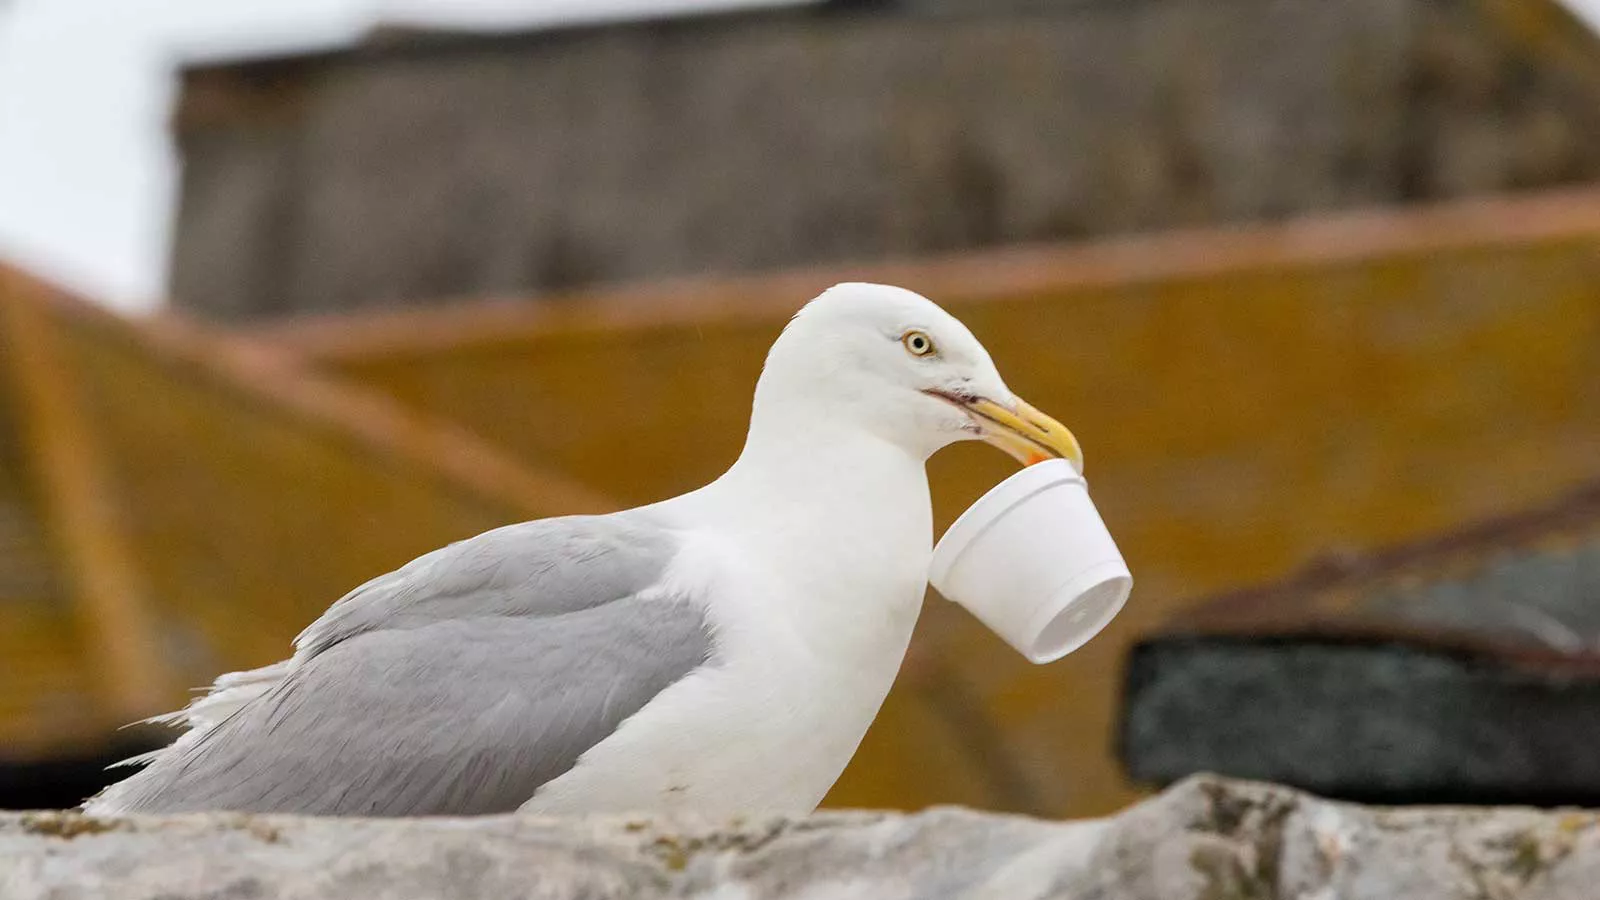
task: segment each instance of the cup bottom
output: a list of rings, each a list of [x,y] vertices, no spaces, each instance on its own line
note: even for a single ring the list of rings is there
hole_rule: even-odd
[[[1063,657],[1087,643],[1109,624],[1121,610],[1131,592],[1132,580],[1123,565],[1114,562],[1098,565],[1082,573],[1058,591],[1056,595],[1070,598],[1035,632],[1036,636],[1025,654],[1030,661],[1037,664],[1052,662]]]

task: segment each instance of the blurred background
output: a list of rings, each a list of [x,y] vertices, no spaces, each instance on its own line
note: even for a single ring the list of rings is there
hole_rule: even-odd
[[[837,280],[887,280],[928,294],[971,325],[1017,390],[1071,426],[1086,446],[1094,495],[1137,580],[1128,608],[1097,640],[1058,664],[1032,667],[958,608],[931,594],[899,683],[828,805],[914,808],[944,802],[1057,816],[1102,814],[1197,770],[1276,780],[1340,797],[1387,802],[1600,803],[1600,457],[1600,0],[867,0],[768,4],[752,0],[302,0],[222,5],[186,0],[7,0],[0,21],[0,808],[71,806],[117,775],[102,766],[172,736],[119,725],[176,707],[219,673],[282,659],[295,633],[349,588],[436,546],[512,520],[635,505],[702,485],[737,453],[761,356],[794,308]],[[939,529],[1012,468],[993,450],[960,445],[930,464]]]

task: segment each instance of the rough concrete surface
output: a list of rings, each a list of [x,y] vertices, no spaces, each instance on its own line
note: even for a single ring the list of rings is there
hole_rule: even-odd
[[[769,898],[1052,897],[1110,900],[1231,900],[1235,898],[1466,900],[1589,898],[1600,883],[1600,814],[1503,808],[1420,808],[1385,810],[1328,802],[1280,787],[1201,776],[1107,820],[1050,822],[946,808],[916,814],[824,813],[801,819],[720,824],[620,819],[561,821],[502,816],[470,819],[371,820],[213,815],[161,818],[96,819],[68,813],[25,813],[0,816],[0,896],[9,900],[117,897],[127,900],[266,900],[270,898],[407,898],[641,897]]]

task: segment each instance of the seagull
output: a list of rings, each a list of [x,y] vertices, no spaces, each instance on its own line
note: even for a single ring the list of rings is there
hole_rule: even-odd
[[[89,814],[170,813],[209,810],[364,816],[669,813],[722,817],[810,812],[821,802],[857,749],[901,666],[926,589],[933,526],[925,460],[951,442],[980,438],[1027,464],[1062,457],[1082,469],[1082,451],[1069,430],[1012,394],[982,345],[960,321],[920,294],[886,285],[847,282],[826,290],[795,313],[769,351],[755,390],[746,442],[735,463],[715,481],[681,496],[608,515],[556,517],[508,525],[436,550],[350,591],[298,636],[290,659],[222,677],[186,709],[156,719],[188,728],[170,746],[131,760],[145,767],[84,802]]]

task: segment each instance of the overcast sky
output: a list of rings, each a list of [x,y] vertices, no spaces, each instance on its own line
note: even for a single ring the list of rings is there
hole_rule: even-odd
[[[476,28],[524,28],[557,22],[668,14],[685,10],[774,4],[775,0],[0,0],[0,255],[125,310],[154,307],[163,291],[177,164],[165,132],[174,86],[174,63],[180,59],[236,57],[349,42],[379,20]],[[1600,28],[1600,0],[1568,0],[1583,16]]]

